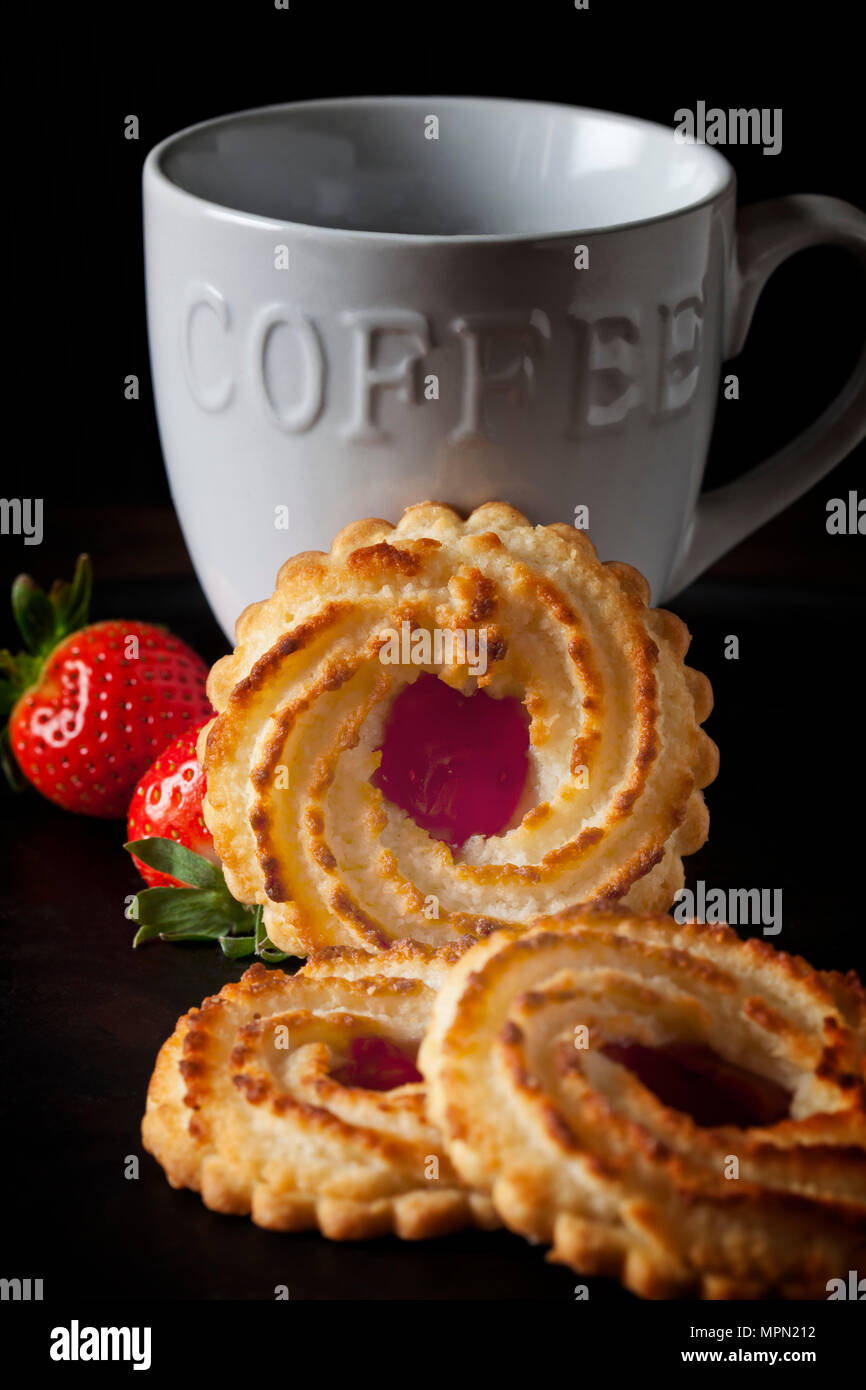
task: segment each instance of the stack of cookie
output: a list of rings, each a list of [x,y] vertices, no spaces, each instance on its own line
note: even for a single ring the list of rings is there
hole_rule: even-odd
[[[183,1018],[157,1059],[142,1133],[173,1185],[198,1189],[207,1205],[279,1231],[315,1227],[336,1240],[390,1233],[416,1240],[470,1225],[507,1225],[581,1273],[617,1276],[634,1292],[651,1297],[823,1296],[827,1281],[866,1259],[866,996],[855,978],[822,973],[760,942],[663,916],[683,882],[682,858],[705,842],[708,824],[701,790],[717,772],[717,751],[700,726],[712,706],[709,682],[684,664],[689,634],[674,615],[649,608],[647,585],[629,566],[600,564],[587,537],[567,526],[535,528],[509,506],[487,504],[463,522],[449,507],[411,507],[397,527],[371,520],[346,529],[328,554],[300,555],[283,567],[274,596],[241,615],[236,651],[214,667],[208,691],[219,716],[201,738],[209,792],[204,811],[231,890],[241,902],[262,903],[269,936],[280,948],[310,958],[294,975],[257,966]],[[499,832],[441,839],[388,796],[378,773],[395,699],[424,675],[469,698],[473,689],[521,705],[528,725],[527,795]],[[460,643],[449,661],[385,664],[382,644],[407,624],[409,632],[483,632],[487,668],[469,673]]]

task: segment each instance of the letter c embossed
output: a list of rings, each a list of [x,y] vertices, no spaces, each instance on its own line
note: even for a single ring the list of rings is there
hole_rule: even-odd
[[[193,326],[201,310],[209,310],[215,318],[224,336],[229,334],[231,323],[230,310],[227,301],[213,286],[203,283],[192,285],[186,296],[181,332],[181,354],[184,372],[190,393],[201,409],[213,413],[226,409],[234,394],[234,383],[229,373],[208,385],[201,380],[201,374],[195,365],[193,345]]]

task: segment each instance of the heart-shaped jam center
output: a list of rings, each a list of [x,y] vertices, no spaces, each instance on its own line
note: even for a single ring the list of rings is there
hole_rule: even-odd
[[[609,1043],[602,1048],[603,1054],[626,1067],[665,1104],[689,1115],[701,1128],[728,1125],[744,1128],[772,1125],[789,1116],[791,1095],[780,1085],[728,1062],[707,1046],[672,1042],[656,1049],[628,1039]]]
[[[529,723],[522,702],[514,697],[494,698],[482,689],[467,696],[432,675],[423,672],[414,683],[405,687],[394,699],[386,724],[379,767],[371,780],[387,799],[405,811],[423,830],[457,850],[473,835],[492,836],[502,832],[512,820],[528,776]]]
[[[411,1058],[390,1040],[379,1036],[362,1036],[351,1040],[348,1057],[332,1074],[332,1078],[344,1086],[377,1091],[389,1091],[405,1084],[421,1082],[423,1078]]]

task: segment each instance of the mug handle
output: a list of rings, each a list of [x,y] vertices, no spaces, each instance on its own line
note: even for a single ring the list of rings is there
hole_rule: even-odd
[[[795,500],[837,464],[866,436],[866,347],[848,382],[822,414],[805,430],[768,459],[752,468],[745,476],[701,495],[666,592],[669,596],[681,590],[716,559]],[[744,208],[737,221],[737,259],[727,325],[724,359],[735,357],[742,349],[759,297],[770,275],[789,257],[802,249],[827,244],[843,246],[858,256],[866,272],[866,215],[849,203],[829,197],[796,194]]]

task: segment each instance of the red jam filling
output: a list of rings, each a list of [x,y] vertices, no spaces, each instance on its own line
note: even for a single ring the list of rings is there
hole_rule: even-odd
[[[660,1048],[652,1048],[631,1040],[608,1043],[602,1050],[607,1057],[631,1070],[644,1085],[669,1107],[688,1114],[701,1128],[728,1125],[744,1128],[771,1125],[789,1116],[791,1095],[777,1084],[725,1061],[708,1046],[672,1042]]]
[[[429,834],[457,849],[473,835],[491,836],[502,832],[512,819],[523,792],[528,770],[529,728],[524,706],[516,697],[496,698],[479,689],[468,697],[427,672],[395,697],[386,726],[380,766],[371,780],[391,802],[398,806]]]
[[[341,1085],[377,1091],[388,1091],[409,1083],[419,1082],[424,1079],[410,1058],[388,1039],[374,1036],[353,1038],[349,1051],[349,1058],[331,1075]]]

